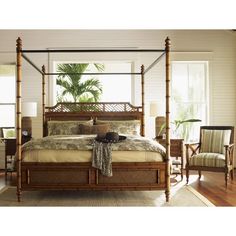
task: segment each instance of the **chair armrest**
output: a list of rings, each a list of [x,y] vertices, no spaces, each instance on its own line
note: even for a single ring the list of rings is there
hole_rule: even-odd
[[[200,147],[200,143],[187,143],[185,144],[186,150],[190,150],[189,149],[193,152],[194,155],[199,148]]]
[[[201,143],[198,142],[194,143],[185,143],[186,147],[188,144],[188,146],[192,146],[200,144]]]
[[[186,161],[188,166],[189,162],[189,157],[194,156],[192,155],[197,154],[197,150],[198,151],[200,147],[200,143],[187,143],[186,145],[185,143],[186,151]]]
[[[234,148],[234,144],[230,144],[228,145],[224,145],[225,151],[225,157],[226,165],[231,164],[229,165],[233,165],[234,161],[234,157],[233,152]]]
[[[234,147],[234,143],[228,145],[224,145],[225,149],[227,146],[227,148],[231,148]]]

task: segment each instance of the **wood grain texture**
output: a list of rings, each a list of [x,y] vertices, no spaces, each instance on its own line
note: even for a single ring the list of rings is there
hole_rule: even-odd
[[[145,136],[145,93],[144,78],[144,65],[142,65],[141,68],[141,96],[142,108],[142,112],[141,127],[141,135],[144,136]]]
[[[42,115],[43,127],[42,127],[44,131],[45,117],[45,107],[46,99],[45,84],[45,67],[43,64],[42,69],[42,73],[43,71],[42,78]]]
[[[166,168],[166,179],[167,177],[166,184],[167,184],[166,189],[166,195],[167,199],[165,200],[169,201],[170,187],[170,47],[171,43],[169,38],[167,37],[165,41],[166,60],[166,101],[165,99],[166,103],[166,146],[165,144],[166,150],[166,159],[167,163]]]
[[[190,184],[188,184],[205,197],[210,201],[216,206],[236,206],[236,181],[230,181],[227,189],[225,188],[223,174],[224,173],[205,172],[202,174],[202,178],[200,181],[198,178],[198,172],[196,171],[192,171],[190,177]],[[1,173],[0,171],[0,190],[4,188],[6,186],[16,186],[16,175],[14,172],[12,179],[9,179],[7,183],[5,181],[4,174],[3,170]],[[180,176],[172,178],[171,177],[172,186],[175,186],[181,184],[180,180]],[[184,179],[185,181],[185,176]]]
[[[96,119],[103,120],[140,120],[142,125],[143,120],[142,111],[142,107],[138,106],[134,106],[129,103],[123,102],[108,102],[74,103],[70,103],[58,103],[52,107],[46,107],[45,115],[45,119],[43,136],[47,136],[47,122],[54,120],[60,121],[81,120],[88,120],[92,119],[95,121]],[[142,132],[142,126],[140,131]]]
[[[51,190],[56,189],[78,189],[82,190],[86,189],[101,190],[165,190],[166,186],[165,177],[165,162],[145,163],[134,162],[128,163],[113,163],[113,177],[106,177],[100,174],[100,171],[92,167],[90,163],[36,163],[22,162],[22,190],[32,190],[41,189],[39,190],[47,189]]]
[[[226,189],[224,179],[224,173],[204,172],[203,171],[201,180],[199,180],[197,171],[191,171],[191,174],[189,178],[189,185],[192,187],[209,200],[216,206],[236,206],[236,181],[234,180],[229,181],[228,186]]]
[[[16,47],[16,62],[17,60],[16,69],[16,117],[16,140],[17,148],[16,146],[17,153],[16,157],[17,163],[17,193],[18,201],[20,201],[21,195],[21,141],[22,137],[21,120],[22,116],[21,111],[21,105],[22,85],[21,86],[22,79],[22,52],[21,54],[22,46],[22,42],[21,38],[18,37]]]
[[[174,156],[177,161],[180,156],[181,166],[180,171],[181,177],[181,181],[183,180],[184,162],[184,139],[170,139],[170,155],[173,159]],[[165,147],[166,145],[166,140],[164,139],[157,139],[157,143],[158,142]],[[173,166],[173,163],[172,164]]]

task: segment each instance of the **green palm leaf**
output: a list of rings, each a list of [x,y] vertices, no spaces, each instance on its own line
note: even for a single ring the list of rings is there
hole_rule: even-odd
[[[95,63],[94,65],[99,72],[103,72],[105,69],[105,65],[103,64]]]
[[[62,95],[70,94],[73,98],[75,103],[81,100],[86,101],[98,101],[100,98],[102,91],[102,85],[99,80],[95,79],[96,78],[91,78],[83,82],[81,80],[83,75],[81,75],[87,71],[85,70],[88,70],[90,64],[89,63],[85,63],[77,64],[73,63],[75,64],[58,64],[57,68],[57,72],[61,73],[63,73],[58,76],[57,81],[57,85],[61,86],[63,88]],[[105,67],[104,64],[94,63],[96,64],[92,64],[99,72],[104,71]]]

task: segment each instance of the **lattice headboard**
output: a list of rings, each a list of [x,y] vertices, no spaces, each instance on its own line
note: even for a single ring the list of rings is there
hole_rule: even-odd
[[[141,120],[141,124],[143,124],[142,115],[142,106],[134,106],[127,102],[101,102],[99,103],[93,102],[91,103],[59,103],[52,107],[46,107],[44,123],[44,135],[46,132],[47,121],[52,120],[64,121],[75,120],[87,120],[91,119],[91,118],[95,120],[96,118],[102,120]]]

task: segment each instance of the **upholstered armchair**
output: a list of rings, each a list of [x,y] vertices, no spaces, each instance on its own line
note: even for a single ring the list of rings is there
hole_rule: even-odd
[[[186,144],[186,172],[187,184],[189,180],[189,170],[198,170],[200,180],[201,176],[201,171],[205,171],[222,172],[225,174],[225,184],[227,188],[228,179],[230,174],[232,181],[234,176],[234,166],[233,168],[234,158],[233,152],[234,150],[234,127],[230,126],[201,126],[200,131],[200,139],[199,143]]]

